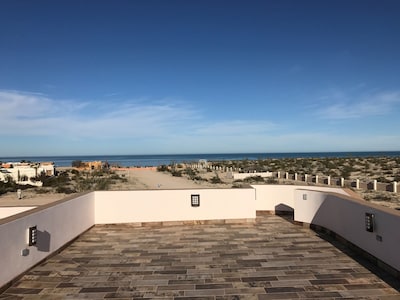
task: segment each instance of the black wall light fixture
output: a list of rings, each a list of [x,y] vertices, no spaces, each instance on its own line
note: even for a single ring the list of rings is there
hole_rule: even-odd
[[[366,231],[371,232],[375,231],[374,230],[375,224],[375,215],[372,213],[365,213],[365,227]]]
[[[191,197],[191,206],[194,207],[199,207],[200,205],[200,195],[198,194],[192,194]]]
[[[29,227],[28,244],[29,246],[33,246],[37,244],[37,226],[32,226],[34,227]]]

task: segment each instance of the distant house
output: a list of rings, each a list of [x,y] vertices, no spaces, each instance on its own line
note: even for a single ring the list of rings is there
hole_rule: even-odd
[[[103,165],[102,161],[93,161],[89,162],[81,162],[79,167],[78,168],[78,169],[85,170],[99,170],[103,169]]]
[[[41,162],[40,164],[40,168],[42,172],[44,172],[46,176],[54,176],[55,174],[55,167],[54,162]]]
[[[8,162],[0,165],[0,181],[6,182],[11,179],[17,183],[23,185],[29,184],[31,185],[42,186],[42,182],[34,180],[40,175],[53,176],[55,175],[55,166],[53,162],[30,163],[22,162]]]

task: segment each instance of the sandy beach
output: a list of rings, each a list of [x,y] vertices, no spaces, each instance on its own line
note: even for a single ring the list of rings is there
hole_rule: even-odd
[[[156,167],[140,168],[114,168],[111,173],[106,175],[124,180],[115,180],[105,189],[110,190],[182,189],[217,188],[228,188],[246,186],[250,184],[270,184],[266,182],[258,182],[236,181],[232,178],[232,173],[221,170],[216,171],[204,169],[194,170],[195,176],[191,178],[186,172],[188,166],[182,166],[176,170],[182,173],[173,177],[171,170],[162,172],[158,171]],[[390,182],[399,178],[400,171],[399,158],[383,158],[368,159],[350,158],[328,160],[324,159],[288,159],[257,161],[219,162],[218,165],[230,166],[244,164],[250,170],[264,168],[272,171],[277,170],[295,170],[302,174],[318,174],[322,175],[333,174],[341,175],[349,168],[348,179],[363,178],[378,179]],[[22,199],[18,199],[16,192],[0,195],[0,206],[29,206],[42,205],[75,195],[56,192],[55,188],[46,188],[22,190]],[[377,191],[358,189],[352,189],[355,195],[373,203],[392,208],[400,208],[400,194],[387,191]],[[289,184],[307,185],[311,183],[282,179],[274,181],[275,184]],[[72,172],[71,168],[65,167],[57,169],[61,172],[67,172],[72,179],[77,177]],[[80,176],[91,176],[91,172],[82,172]],[[93,189],[76,189],[77,192]]]
[[[158,189],[181,189],[199,188],[199,185],[194,182],[181,177],[174,177],[168,174],[150,169],[133,169],[117,170],[116,173],[123,176],[128,179],[128,183],[119,183],[115,185],[110,189],[114,190],[123,190]]]
[[[219,184],[217,185],[202,181],[195,182],[184,177],[175,177],[170,175],[169,173],[159,172],[154,168],[122,168],[115,171],[115,173],[127,179],[127,182],[117,183],[111,186],[109,190],[135,190],[158,189],[187,189],[210,188],[229,188],[230,184]],[[0,206],[29,206],[42,205],[62,199],[66,197],[71,196],[63,193],[53,193],[37,194],[34,189],[30,189],[22,191],[22,199],[19,200],[16,193],[8,193],[0,196]]]

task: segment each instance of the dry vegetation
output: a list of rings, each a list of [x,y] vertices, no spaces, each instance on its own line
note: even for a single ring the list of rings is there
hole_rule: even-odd
[[[36,187],[28,185],[19,185],[11,180],[6,183],[0,182],[0,195],[8,192],[12,193],[17,191],[18,188],[27,191],[33,191],[39,194],[47,194],[54,193],[69,194],[97,190],[109,190],[114,185],[120,182],[127,182],[126,178],[108,170],[92,171],[82,171],[73,168],[69,169],[64,169],[58,172],[56,176],[39,176],[36,180],[43,182],[43,187]]]
[[[367,182],[375,179],[386,184],[395,181],[400,182],[400,157],[371,157],[365,158],[349,157],[347,158],[299,158],[228,161],[211,162],[212,166],[217,166],[223,168],[232,168],[246,173],[261,172],[277,172],[295,174],[293,173],[325,176],[331,175],[332,179],[341,177],[351,180],[359,179]],[[14,194],[17,189],[23,189],[26,197],[58,195],[60,196],[75,193],[96,190],[112,190],[153,189],[158,187],[152,184],[145,184],[138,178],[126,171],[112,171],[108,170],[96,171],[82,171],[72,168],[63,168],[58,170],[58,176],[37,178],[43,182],[43,187],[19,186],[12,182],[4,183],[0,182],[0,194]],[[278,179],[274,177],[265,178],[258,176],[252,176],[243,180],[234,180],[231,172],[216,170],[209,167],[198,169],[191,168],[189,164],[173,164],[166,166],[159,166],[157,170],[163,173],[170,174],[171,178],[177,178],[200,187],[231,188],[237,188],[248,187],[252,184],[295,184],[293,180]],[[383,191],[363,190],[358,190],[352,189],[366,200],[384,206],[396,208],[400,208],[400,191],[396,193]],[[297,184],[306,184],[298,180]],[[308,181],[308,184],[315,184]]]
[[[333,178],[344,178],[350,180],[358,179],[362,182],[370,182],[373,180],[383,183],[390,183],[394,181],[400,182],[400,157],[367,157],[363,158],[355,157],[349,157],[345,158],[298,158],[251,160],[227,161],[217,161],[209,163],[215,167],[230,168],[246,173],[261,172],[288,172],[291,174],[297,173],[300,175],[308,174],[310,175],[329,176]],[[170,172],[172,176],[182,176],[194,181],[205,181],[210,183],[223,184],[233,187],[247,187],[251,184],[294,184],[293,180],[288,180],[273,178],[263,178],[259,176],[252,176],[243,180],[235,180],[230,176],[228,172],[214,171],[210,167],[202,169],[193,169],[187,166],[191,164],[174,164],[169,166],[160,166],[157,170],[165,172]],[[400,208],[400,191],[397,193],[387,191],[357,190],[353,188],[353,190],[366,200],[375,203],[389,207]]]

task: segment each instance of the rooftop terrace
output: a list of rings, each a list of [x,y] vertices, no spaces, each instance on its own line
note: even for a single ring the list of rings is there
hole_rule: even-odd
[[[324,298],[400,299],[400,283],[381,270],[365,261],[340,244],[307,228],[293,224],[289,218],[257,213],[256,222],[229,223],[225,221],[187,222],[165,226],[145,226],[139,227],[127,224],[107,225],[95,225],[62,251],[29,271],[0,295],[0,299],[76,299],[85,298],[100,299],[107,298],[130,299],[156,298],[169,299],[271,299]]]

